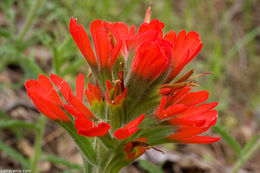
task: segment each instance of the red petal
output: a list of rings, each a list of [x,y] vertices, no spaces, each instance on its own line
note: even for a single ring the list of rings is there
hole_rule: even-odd
[[[176,33],[175,32],[171,30],[171,31],[167,33],[164,37],[164,39],[165,39],[171,42],[172,43],[174,43],[176,39]]]
[[[69,94],[73,94],[73,92],[71,88],[67,82],[57,75],[55,74],[51,74],[50,77],[52,81],[60,91],[67,102],[69,101]]]
[[[110,55],[110,51],[111,47],[110,42],[110,38],[107,32],[104,28],[101,28],[96,31],[96,35],[92,35],[93,39],[95,36],[94,42],[95,48],[97,55],[99,58],[99,60],[101,68],[107,66],[108,66],[108,62]]]
[[[76,111],[77,110],[79,112],[81,112],[85,114],[86,115],[91,118],[91,117],[95,117],[91,111],[81,102],[77,99],[78,98],[73,95],[73,94],[69,94],[69,101],[68,103],[74,107]]]
[[[138,129],[139,128],[132,128],[128,129],[124,128],[119,128],[121,129],[117,129],[114,133],[114,135],[117,139],[122,140],[123,140],[135,133]]]
[[[183,69],[185,65],[191,61],[197,54],[201,49],[202,48],[202,44],[199,36],[197,32],[192,31],[187,34],[186,35],[186,31],[181,31],[178,35],[174,44],[173,51],[173,57],[172,62],[174,69],[171,73],[169,79],[171,79],[171,80],[178,75],[179,72]]]
[[[78,99],[82,102],[83,102],[83,98],[84,86],[84,75],[81,73],[80,73],[77,78],[76,81],[76,95]]]
[[[77,19],[75,19],[71,18],[70,23],[70,28],[69,26],[70,32],[71,36],[72,34],[73,39],[77,46],[80,50],[81,52],[84,56],[88,63],[93,64],[91,65],[96,65],[97,63],[92,47],[89,39],[87,34],[83,28],[82,26],[77,24]]]
[[[65,122],[69,122],[70,120],[67,116],[65,112],[56,104],[52,102],[47,100],[43,97],[39,95],[38,95],[34,92],[32,92],[31,95],[33,97],[31,97],[34,103],[38,110],[48,117],[53,120],[59,120]]]
[[[86,88],[85,93],[86,97],[89,103],[89,105],[93,105],[92,104],[95,99],[94,95],[88,90]]]
[[[73,116],[77,118],[82,118],[89,119],[89,117],[83,113],[76,110],[72,107],[68,105],[64,105],[65,110]]]
[[[167,99],[168,98],[164,97],[161,99],[160,105],[157,110],[155,114],[158,116],[161,114],[166,105]]]
[[[193,92],[189,93],[182,98],[182,99],[177,102],[179,104],[184,104],[190,106],[194,105],[199,104],[207,100],[208,99],[209,93],[206,91],[199,91],[197,92]]]
[[[177,125],[193,126],[203,126],[201,125],[205,124],[205,120],[195,120],[191,118],[173,118],[168,121],[171,123],[171,124],[176,126]]]
[[[199,143],[206,144],[216,142],[221,139],[220,137],[216,137],[200,136],[194,136],[192,137],[183,139],[178,142],[183,143]]]
[[[186,88],[184,88],[180,90],[177,92],[176,93],[174,96],[169,96],[170,100],[168,101],[168,105],[176,104],[180,100],[186,95],[187,95],[187,94],[190,90],[192,88],[188,87]]]
[[[83,129],[78,131],[78,134],[83,135],[89,137],[102,136],[106,135],[106,134],[109,130],[112,127],[108,124],[103,122],[97,125],[99,126],[96,127],[92,127],[88,129]]]
[[[174,104],[176,105],[172,105],[167,108],[164,110],[163,110],[162,114],[166,114],[168,118],[169,117],[173,116],[187,109],[187,106],[183,104]]]
[[[106,86],[108,91],[109,91],[114,88],[112,84],[109,80],[106,80]]]
[[[177,115],[178,118],[192,117],[202,114],[207,111],[216,107],[218,103],[217,102],[213,102],[213,103],[204,104],[194,107],[192,107],[188,109],[181,114]]]
[[[109,65],[108,65],[111,70],[112,68],[112,67],[116,61],[117,58],[121,50],[123,42],[121,41],[117,41],[115,45],[114,46],[111,56],[110,60],[109,61]]]
[[[180,131],[172,135],[168,136],[169,139],[178,141],[183,139],[186,138],[194,136],[202,133],[208,130],[208,128],[192,127],[183,127],[179,128],[180,130]]]
[[[78,130],[82,130],[91,128],[95,126],[95,124],[91,121],[84,118],[77,118],[75,121],[75,128]]]
[[[139,34],[150,30],[155,30],[159,32],[160,33],[160,37],[162,37],[163,33],[162,29],[164,28],[164,23],[159,21],[158,19],[154,19],[148,23],[144,23],[140,25],[142,26],[140,26],[138,32]]]
[[[131,128],[136,127],[142,122],[145,117],[145,114],[143,114],[137,118],[134,120],[133,120],[129,123],[124,126],[124,128]]]
[[[168,64],[168,58],[157,43],[145,43],[140,46],[140,47],[134,58],[132,66],[132,72],[136,72],[138,76],[142,77],[141,78],[145,79],[150,78],[148,79],[153,80],[160,76],[163,71],[167,68]]]

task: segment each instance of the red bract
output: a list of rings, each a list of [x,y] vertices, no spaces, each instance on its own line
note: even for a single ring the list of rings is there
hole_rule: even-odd
[[[133,61],[132,68],[132,72],[134,76],[135,74],[144,80],[149,80],[151,81],[155,79],[161,75],[167,67],[168,65],[169,60],[165,53],[161,47],[161,45],[157,42],[149,43],[151,42],[145,42],[147,43],[143,43],[137,51]]]
[[[98,85],[96,86],[95,86],[90,83],[88,83],[88,89],[85,90],[85,94],[90,105],[94,104],[92,103],[96,101],[98,102],[102,101],[102,97],[103,99],[102,93]]]
[[[122,128],[116,130],[114,134],[114,135],[117,139],[122,140],[130,136],[136,132],[139,128],[136,127],[142,122],[145,117],[144,113],[143,115],[142,115],[136,119],[127,124]]]
[[[99,63],[99,66],[101,69],[106,67],[111,70],[113,65],[115,62],[120,52],[122,45],[123,42],[119,39],[113,41],[113,36],[108,30],[108,28],[111,28],[112,31],[117,30],[120,28],[124,28],[125,26],[120,24],[118,29],[118,27],[110,27],[112,25],[111,24],[106,22],[102,22],[101,20],[96,20],[91,23],[91,33],[94,44],[96,55],[96,57],[94,53],[88,37],[85,31],[82,26],[77,24],[77,20],[72,18],[71,17],[70,26],[70,32],[76,44],[90,65],[96,67]],[[120,36],[117,37],[121,37],[121,34]]]
[[[102,136],[106,135],[109,130],[111,126],[107,123],[103,122],[99,123],[96,127],[95,123],[89,120],[82,118],[77,118],[75,121],[75,126],[78,131],[77,133],[84,136],[89,137]]]
[[[58,94],[53,87],[53,86],[49,79],[45,76],[41,74],[40,73],[38,80],[39,81],[34,80],[30,80],[26,81],[25,86],[28,93],[28,95],[33,101],[38,110],[48,117],[49,118],[53,120],[59,120],[65,122],[69,122],[70,120],[67,116],[65,112],[60,108],[63,107],[63,103],[61,99]]]
[[[67,104],[65,107],[65,109],[75,117],[82,116],[84,115],[85,118],[95,118],[95,117],[91,111],[83,104],[84,82],[84,75],[83,77],[80,73],[77,79],[76,91],[76,95],[75,97],[71,88],[67,82],[57,75],[53,74],[52,73],[50,77],[52,81],[57,87],[58,88],[65,99],[67,103]]]
[[[170,135],[168,138],[175,141],[188,143],[188,141],[198,143],[209,143],[212,141],[216,141],[220,139],[218,138],[196,136],[206,131],[215,124],[217,119],[218,115],[216,110],[210,110],[217,106],[216,102],[205,104],[200,104],[207,100],[208,96],[208,92],[204,91],[200,91],[191,93],[189,93],[190,88],[185,88],[178,91],[174,95],[164,96],[161,101],[161,103],[155,114],[159,120],[164,121],[162,120],[167,120],[171,124],[177,127],[175,134]]]
[[[193,31],[186,33],[186,31],[182,31],[176,36],[175,32],[174,31],[170,31],[169,33],[165,35],[165,39],[169,40],[173,45],[172,54],[172,70],[168,78],[171,80],[175,78],[177,76],[187,63],[189,63],[198,53],[201,49],[203,45],[200,38],[199,34]]]
[[[125,99],[127,97],[127,93],[128,89],[126,88],[122,91],[120,88],[120,83],[118,82],[114,88],[111,82],[107,80],[106,83],[107,90],[106,95],[107,101],[109,104],[116,105],[120,104],[124,98]]]

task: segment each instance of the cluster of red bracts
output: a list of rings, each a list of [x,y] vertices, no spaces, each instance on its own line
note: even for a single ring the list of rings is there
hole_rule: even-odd
[[[198,53],[202,47],[202,45],[199,35],[195,32],[190,32],[182,31],[177,35],[173,30],[163,35],[164,24],[156,19],[150,22],[146,20],[139,28],[137,33],[134,26],[129,27],[125,24],[120,22],[111,23],[99,20],[92,22],[90,26],[90,30],[94,46],[94,50],[88,36],[82,26],[77,24],[77,20],[72,18],[70,22],[70,32],[77,46],[85,58],[96,78],[95,84],[89,83],[85,89],[85,78],[83,74],[79,74],[76,80],[76,94],[74,94],[68,83],[58,76],[54,74],[50,74],[50,79],[44,75],[40,75],[38,80],[29,80],[25,84],[29,97],[32,99],[38,110],[51,119],[57,121],[75,123],[78,134],[88,137],[103,137],[110,133],[115,140],[123,140],[135,134],[139,129],[138,127],[148,115],[143,114],[136,118],[127,118],[132,121],[121,122],[121,127],[112,128],[110,123],[113,119],[102,118],[96,115],[92,109],[95,105],[103,105],[114,107],[120,107],[124,101],[128,100],[129,93],[135,89],[137,93],[139,88],[128,88],[130,80],[143,81],[147,86],[151,85],[158,88],[157,96],[161,97],[161,101],[157,106],[156,111],[148,116],[155,116],[158,120],[158,124],[165,123],[172,125],[173,131],[171,135],[166,136],[167,140],[185,143],[211,143],[220,139],[215,137],[197,136],[206,131],[216,123],[218,114],[216,110],[211,110],[217,106],[216,102],[203,104],[208,98],[208,92],[204,91],[190,92],[191,83],[182,84],[190,78],[191,73],[174,82],[172,82],[181,71],[187,63],[191,61]],[[147,141],[145,136],[138,136],[140,137],[127,143],[123,149],[127,154],[128,159],[136,158],[144,152],[146,148],[143,144]],[[54,84],[62,95],[64,99],[61,98],[55,89]],[[88,103],[88,108],[84,103],[84,92]],[[102,74],[106,74],[107,79],[97,77]],[[170,87],[177,84],[180,87]],[[126,65],[121,68],[117,66],[122,65]],[[141,93],[140,97],[147,95]]]
[[[100,120],[83,104],[84,86],[84,74],[79,74],[76,80],[76,96],[74,95],[72,90],[68,83],[58,76],[54,74],[51,74],[50,79],[43,75],[39,75],[38,81],[33,79],[26,82],[25,85],[29,96],[33,101],[38,110],[44,114],[49,118],[56,121],[68,122],[71,121],[62,108],[63,108],[69,113],[76,118],[75,122],[75,126],[78,131],[78,134],[83,135],[88,137],[103,136],[107,134],[111,126],[105,122],[97,122]],[[145,116],[144,114],[122,127],[114,132],[114,137],[120,140],[122,140],[130,136],[138,130],[137,126],[141,123]],[[93,85],[90,82],[88,85],[88,89],[85,90],[85,94],[90,105],[92,105],[94,101],[101,102],[103,99],[103,95],[101,91],[98,87]],[[107,88],[108,90],[106,94],[107,98],[107,102],[115,105],[120,103],[126,97],[127,89],[121,94],[115,97],[113,104],[110,98],[109,93],[114,86],[107,80]],[[62,100],[57,92],[52,85],[51,80],[61,93],[67,104],[64,104]],[[99,123],[96,126],[95,122]]]

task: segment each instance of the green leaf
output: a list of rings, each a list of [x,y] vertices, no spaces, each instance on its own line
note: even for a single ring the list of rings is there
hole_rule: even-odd
[[[38,129],[37,125],[33,124],[34,123],[18,120],[11,120],[5,119],[7,120],[0,120],[0,128],[27,128]]]
[[[11,147],[1,141],[0,142],[0,150],[2,151],[15,160],[22,165],[23,168],[28,168],[29,166],[29,161],[25,158],[24,157],[24,156]]]
[[[151,163],[146,160],[139,160],[138,162],[141,168],[142,168],[149,173],[163,173],[164,171],[160,168],[156,167],[155,165]]]
[[[43,72],[39,65],[35,62],[34,61],[33,59],[30,59],[23,57],[19,59],[19,63],[24,70],[26,74],[26,77],[29,78],[37,78],[40,73],[44,73]]]
[[[243,155],[248,152],[248,149],[249,151],[251,147],[252,149],[252,147],[255,143],[260,137],[260,135],[255,135],[257,136],[252,137],[252,139],[248,142],[247,143],[242,150],[241,155]]]
[[[10,37],[10,34],[8,30],[1,28],[0,29],[0,36],[8,38]]]
[[[241,154],[241,147],[239,143],[229,134],[225,128],[218,124],[214,126],[213,129],[220,134],[225,141],[233,148],[235,152],[239,155]]]
[[[69,161],[65,159],[52,155],[45,155],[41,156],[40,160],[43,160],[51,162],[51,163],[60,164],[67,166],[68,168],[81,170],[83,169],[82,166],[75,163]]]

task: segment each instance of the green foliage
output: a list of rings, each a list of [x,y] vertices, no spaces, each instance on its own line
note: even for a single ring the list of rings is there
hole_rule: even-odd
[[[0,142],[0,151],[4,152],[6,154],[15,160],[22,165],[23,168],[28,168],[29,166],[29,162],[24,156],[14,149],[1,141]]]
[[[146,160],[139,160],[138,162],[141,168],[142,168],[149,173],[163,173],[164,171],[160,168],[156,167],[155,165],[151,163]]]
[[[55,164],[60,164],[65,166],[70,169],[73,169],[82,170],[82,166],[72,162],[56,156],[52,155],[42,155],[40,159],[41,160],[48,161]]]

